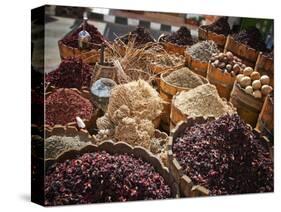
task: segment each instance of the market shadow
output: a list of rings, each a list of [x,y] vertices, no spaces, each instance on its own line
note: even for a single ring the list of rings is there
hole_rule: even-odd
[[[30,194],[20,194],[19,196],[21,200],[25,201],[26,202],[30,202],[31,201],[31,197]]]

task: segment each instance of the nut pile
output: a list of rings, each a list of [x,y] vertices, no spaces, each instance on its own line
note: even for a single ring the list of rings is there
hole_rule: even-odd
[[[270,80],[269,76],[265,75],[260,76],[260,73],[256,71],[255,71],[250,67],[246,67],[243,71],[243,73],[238,75],[237,76],[237,81],[241,88],[245,90],[246,93],[252,95],[256,98],[261,98],[266,96],[272,92],[273,88],[269,85],[270,81]]]
[[[204,28],[210,31],[214,32],[218,34],[222,34],[226,36],[230,33],[230,27],[228,23],[228,17],[220,17],[220,18],[211,24],[209,25],[205,25],[201,27]]]
[[[188,91],[184,91],[179,94],[175,97],[174,104],[181,112],[189,117],[204,116],[212,116],[219,117],[228,113],[232,114],[234,112],[233,108],[220,98],[220,97],[215,86],[210,84],[205,84],[197,87]]]
[[[193,41],[190,30],[184,26],[181,26],[177,31],[172,33],[169,35],[164,36],[163,40],[167,42],[176,43],[174,44],[183,45],[192,45],[193,43]]]
[[[211,40],[207,40],[209,41],[202,41],[195,44],[188,48],[187,47],[187,52],[193,57],[191,58],[197,59],[203,62],[208,62],[212,56],[214,54],[219,52],[219,50],[215,42]]]
[[[165,199],[171,197],[171,189],[165,182],[163,177],[157,172],[155,170],[153,166],[139,158],[135,158],[133,155],[123,154],[116,154],[112,155],[103,151],[104,152],[88,153],[80,156],[76,159],[68,160],[62,163],[55,164],[47,170],[45,181],[45,205],[58,205],[75,204],[126,201],[157,199]]]
[[[71,149],[77,149],[77,150],[88,144],[91,144],[91,142],[86,142],[81,140],[79,136],[72,137],[68,136],[59,136],[53,135],[55,136],[51,136],[45,139],[45,158],[55,158],[63,152],[68,150]]]
[[[89,87],[90,85],[91,78],[92,74],[92,70],[90,65],[83,63],[81,59],[77,58],[70,58],[72,59],[67,59],[62,61],[57,69],[50,73],[46,75],[46,81],[58,88],[75,88],[79,89],[83,86]]]
[[[68,89],[58,89],[46,98],[46,114],[45,123],[48,125],[53,126],[57,124],[65,125],[71,122],[76,122],[76,116],[80,117],[81,119],[90,120],[94,109],[92,103],[87,99],[83,97],[76,92],[72,90]]]
[[[233,76],[235,76],[242,73],[244,68],[246,67],[246,65],[242,63],[242,60],[236,56],[233,55],[232,52],[229,51],[225,53],[214,53],[210,59],[211,65],[215,67],[216,68],[220,68],[223,73],[229,73]]]
[[[273,162],[270,156],[269,149],[266,142],[262,142],[240,118],[237,114],[233,115],[227,115],[213,121],[210,121],[203,124],[197,124],[185,129],[183,136],[174,139],[173,150],[186,175],[190,177],[195,185],[201,185],[209,189],[211,195],[241,194],[246,193],[269,192],[273,192]]]
[[[87,23],[86,24],[85,30],[91,35],[91,40],[89,45],[89,49],[99,49],[100,47],[99,45],[102,44],[105,40],[105,39],[95,26],[94,26]],[[66,36],[61,40],[63,44],[75,48],[79,48],[78,43],[78,36],[79,32],[83,30],[83,26],[81,26],[67,36]],[[95,44],[99,44],[97,45]]]
[[[201,78],[196,74],[192,72],[189,68],[185,67],[183,68],[182,68],[172,72],[164,78],[165,81],[175,86],[187,88],[194,88],[198,86],[203,84],[203,82]]]

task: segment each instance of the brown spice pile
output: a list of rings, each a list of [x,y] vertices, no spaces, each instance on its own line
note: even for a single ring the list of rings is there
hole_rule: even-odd
[[[71,122],[75,122],[77,116],[83,119],[89,120],[91,117],[93,110],[93,106],[89,100],[81,96],[76,92],[72,90],[68,89],[58,89],[47,97],[46,102],[46,121],[45,121],[47,125],[53,126],[56,124],[66,125],[66,124]]]
[[[204,84],[202,80],[198,75],[194,73],[189,69],[185,67],[174,71],[164,78],[165,81],[175,86],[187,88],[194,88],[200,85]]]
[[[233,114],[234,110],[231,106],[227,104],[227,102],[221,99],[217,91],[215,86],[210,84],[205,84],[197,87],[193,89],[188,91],[184,91],[177,95],[174,102],[175,106],[184,114],[191,117],[202,116],[210,116],[219,117],[225,114]]]

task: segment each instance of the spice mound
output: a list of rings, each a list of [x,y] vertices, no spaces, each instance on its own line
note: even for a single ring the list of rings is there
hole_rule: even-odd
[[[81,156],[76,159],[68,160],[62,163],[54,164],[47,172],[45,183],[45,205],[58,205],[75,204],[92,203],[126,201],[157,199],[165,199],[171,197],[171,189],[165,182],[163,177],[157,172],[155,170],[153,166],[139,158],[135,158],[133,155],[123,154],[117,154],[111,155],[103,151],[104,152],[88,153]]]
[[[89,87],[90,85],[91,78],[92,74],[92,71],[91,66],[82,62],[82,60],[77,58],[73,58],[69,59],[63,60],[57,69],[50,73],[46,76],[46,81],[58,88],[76,88],[80,89],[83,85]]]
[[[193,45],[189,48],[187,48],[187,52],[193,57],[191,58],[197,59],[203,62],[208,62],[212,56],[214,54],[219,52],[219,50],[215,42],[211,40],[207,40],[209,41],[202,41],[197,43]]]
[[[250,29],[240,31],[239,33],[233,34],[233,38],[237,41],[245,44],[248,45],[253,48],[260,51],[266,51],[266,46],[262,38],[262,36],[260,32],[257,28],[253,27],[252,28],[248,28]]]
[[[164,37],[164,41],[170,42],[173,43],[180,45],[192,45],[193,43],[193,41],[190,30],[187,28],[183,26],[182,26],[175,32],[171,33],[171,34]]]
[[[175,86],[187,88],[194,88],[198,86],[203,84],[203,83],[202,79],[198,75],[194,73],[189,69],[185,67],[183,68],[182,68],[172,72],[164,78],[165,81]]]
[[[99,45],[102,44],[105,40],[105,39],[95,26],[86,23],[85,30],[91,35],[91,39],[89,45],[89,49],[99,49],[100,47]],[[78,34],[83,30],[83,26],[81,26],[67,36],[66,36],[61,40],[63,44],[75,48],[79,48],[78,43]],[[97,45],[95,44],[99,44]]]
[[[213,23],[209,25],[207,25],[201,26],[204,28],[210,31],[214,32],[218,34],[222,34],[226,36],[230,33],[230,27],[228,23],[228,17],[221,17]]]
[[[204,116],[210,116],[219,117],[228,113],[233,114],[234,110],[231,106],[227,104],[227,102],[221,99],[217,91],[215,86],[210,84],[205,84],[197,87],[193,89],[188,91],[184,91],[175,97],[174,104],[181,112],[189,117]]]
[[[150,42],[154,42],[155,41],[151,34],[148,30],[143,27],[138,27],[128,35],[125,36],[120,39],[126,44],[130,43],[129,42],[129,40],[133,39],[134,41],[135,46],[137,47]]]
[[[79,136],[72,137],[66,136],[58,136],[54,135],[45,139],[45,158],[57,158],[61,153],[70,149],[74,149],[78,150],[83,147],[87,145],[87,144],[91,144],[91,142],[86,142],[81,140]]]
[[[76,116],[80,117],[81,119],[90,120],[93,112],[93,106],[89,100],[83,97],[76,92],[72,90],[68,89],[58,89],[46,98],[46,119],[45,121],[47,125],[53,126],[57,124],[65,125],[71,122],[76,122]]]
[[[211,195],[240,194],[246,193],[269,192],[273,192],[273,164],[267,144],[254,134],[249,126],[242,121],[239,116],[235,115],[226,115],[216,120],[207,122],[203,124],[197,124],[185,129],[184,133],[181,137],[175,138],[175,142],[173,146],[173,151],[176,157],[183,169],[185,174],[190,177],[195,185],[201,185],[209,189]]]

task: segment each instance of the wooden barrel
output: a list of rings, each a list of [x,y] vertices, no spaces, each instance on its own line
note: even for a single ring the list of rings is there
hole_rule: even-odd
[[[80,58],[84,61],[83,62],[90,64],[94,64],[99,61],[100,54],[98,50],[94,49],[93,49],[89,51],[82,50],[78,48],[74,48],[66,45],[60,40],[59,42],[58,40],[58,45],[61,59],[66,59],[71,57]]]
[[[207,75],[207,78],[210,83],[216,86],[217,89],[220,96],[220,97],[225,98],[228,100],[229,100],[231,91],[232,91],[233,87],[236,77],[232,76],[230,73],[226,73],[221,70],[220,68],[216,68],[212,65],[209,63]]]
[[[208,62],[203,62],[197,59],[193,58],[192,57],[186,50],[185,53],[185,58],[186,64],[184,64],[197,74],[202,76],[205,77],[207,76]]]
[[[176,139],[176,138],[181,137],[184,133],[186,128],[189,127],[193,126],[196,124],[202,124],[206,122],[211,121],[215,119],[215,117],[197,117],[193,118],[189,118],[177,124],[177,126],[171,131],[167,148],[168,152],[168,165],[170,172],[173,176],[175,180],[179,185],[180,191],[181,196],[190,197],[204,196],[208,196],[211,192],[206,188],[200,185],[197,185],[193,182],[192,181],[190,177],[185,174],[183,168],[179,163],[173,152],[173,144]],[[273,154],[272,147],[269,141],[266,137],[261,135],[260,132],[253,128],[252,132],[260,138],[262,142],[263,142],[268,146],[271,158],[273,158]]]
[[[260,52],[256,50],[249,46],[244,44],[237,41],[230,35],[228,35],[225,46],[225,52],[227,51],[231,51],[232,53],[240,58],[241,58],[242,62],[243,63],[248,66],[254,67],[256,63],[259,53]]]
[[[273,96],[272,98],[269,94],[266,98],[264,103],[260,114],[257,122],[256,128],[261,131],[261,133],[267,137],[273,142],[274,134],[274,107]]]
[[[170,132],[172,132],[177,125],[177,124],[186,120],[192,117],[190,117],[186,114],[183,113],[175,104],[175,100],[177,96],[178,95],[174,95],[172,101],[171,105],[170,120]],[[233,110],[234,111],[236,110],[231,103],[226,101],[227,100],[223,98],[223,102],[224,100]]]
[[[132,155],[137,158],[141,158],[144,161],[152,165],[157,172],[163,177],[166,184],[170,186],[172,197],[175,198],[179,198],[179,191],[178,186],[175,182],[169,171],[163,164],[159,159],[150,152],[144,148],[139,146],[134,147],[124,142],[114,142],[110,140],[106,140],[108,141],[104,141],[97,145],[91,144],[93,145],[88,145],[84,147],[79,150],[72,149],[64,152],[55,159],[49,159],[45,160],[45,165],[47,169],[56,163],[61,163],[65,161],[65,160],[77,158],[77,157],[86,153],[105,151],[111,154],[127,154]]]
[[[233,87],[230,98],[230,102],[234,105],[233,106],[237,108],[237,111],[240,117],[247,123],[254,127],[256,126],[257,120],[262,108],[264,100],[262,99],[255,98],[255,97],[245,92],[236,81]]]
[[[270,79],[270,84],[273,88],[274,84],[274,63],[273,58],[266,55],[261,52],[260,52],[256,62],[255,69],[257,71],[262,75],[267,75],[269,76],[271,80]]]
[[[160,96],[164,101],[164,107],[163,112],[161,118],[161,127],[167,132],[169,132],[170,126],[170,119],[171,103],[173,96],[177,94],[177,92],[183,91],[187,91],[191,89],[192,88],[187,88],[175,86],[169,83],[164,80],[165,77],[171,73],[169,72],[164,72],[166,73],[162,73],[160,77]],[[203,82],[204,83],[208,83],[207,79],[199,75]]]
[[[223,51],[224,49],[227,38],[228,37],[222,34],[218,34],[214,32],[208,30],[201,26],[198,29],[198,34],[199,40],[213,40],[217,45],[220,50]]]

